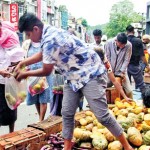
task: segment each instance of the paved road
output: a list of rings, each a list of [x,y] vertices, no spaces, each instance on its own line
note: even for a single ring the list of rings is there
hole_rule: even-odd
[[[27,107],[25,103],[21,104],[18,108],[18,118],[15,124],[15,130],[20,130],[27,127],[27,125],[38,122],[38,115],[36,111],[36,109],[34,105],[28,106]],[[1,126],[0,129],[0,135],[7,134],[9,132],[8,127],[9,126]],[[49,115],[49,103],[48,106],[47,112],[45,117],[46,119]],[[85,100],[84,105],[84,109],[86,109],[87,102]]]
[[[18,107],[18,118],[15,125],[15,130],[19,130],[27,127],[28,124],[30,124],[34,123],[38,121],[38,115],[37,113],[34,105],[30,106],[26,106],[26,104],[24,103],[22,104]],[[3,126],[1,127],[0,128],[0,135],[8,133],[8,126]],[[47,109],[46,118],[49,114],[49,105],[48,107],[48,111]]]

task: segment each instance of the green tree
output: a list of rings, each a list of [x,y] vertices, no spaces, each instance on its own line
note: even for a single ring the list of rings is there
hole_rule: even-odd
[[[88,24],[86,19],[83,19],[81,24],[85,27],[88,27]]]
[[[128,0],[123,0],[113,5],[111,9],[110,15],[109,22],[106,27],[105,30],[106,33],[108,37],[112,37],[116,36],[119,32],[124,32],[127,26],[132,23],[139,22],[142,18],[142,16],[137,13],[133,11],[134,6],[132,2]]]
[[[91,32],[96,29],[98,29],[102,30],[103,35],[104,34],[106,34],[105,31],[105,29],[107,24],[102,24],[100,25],[90,26],[88,27],[88,31],[92,31]]]
[[[68,12],[68,10],[66,6],[64,5],[60,5],[59,7],[59,11],[62,12]]]

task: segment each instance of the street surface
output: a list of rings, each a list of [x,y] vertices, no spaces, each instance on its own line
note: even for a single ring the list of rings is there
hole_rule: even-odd
[[[17,116],[18,118],[15,124],[15,130],[20,130],[27,127],[27,125],[32,124],[38,122],[38,115],[36,109],[34,105],[28,106],[27,107],[26,103],[22,103],[24,104],[21,104],[18,108]],[[9,126],[1,126],[0,129],[0,135],[7,134],[9,132],[8,127]],[[45,120],[49,115],[49,111],[50,113],[49,107],[50,109],[49,103],[48,105],[47,112],[45,116]],[[83,109],[86,109],[87,102],[85,100],[84,103]]]
[[[34,105],[28,106],[27,107],[26,103],[22,103],[24,104],[21,104],[18,108],[17,116],[18,118],[15,124],[15,130],[19,130],[27,127],[28,124],[32,124],[33,123],[38,122],[38,115],[36,111],[36,109]],[[0,135],[7,134],[9,132],[8,127],[9,126],[1,126],[0,129]],[[49,103],[48,105],[48,109],[46,115],[47,118],[49,111]]]

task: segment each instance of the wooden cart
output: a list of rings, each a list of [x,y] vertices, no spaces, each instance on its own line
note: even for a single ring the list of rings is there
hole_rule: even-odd
[[[29,125],[28,126],[28,127],[32,127],[43,131],[46,133],[46,137],[49,137],[50,134],[56,133],[62,131],[62,118],[59,116],[49,116],[47,119],[42,121],[43,122],[36,123]]]
[[[43,131],[35,129],[36,128],[29,127],[25,129],[24,129],[8,134],[7,134],[0,136],[0,150],[27,150],[28,145],[31,144],[40,143],[40,142],[45,140],[46,135]]]

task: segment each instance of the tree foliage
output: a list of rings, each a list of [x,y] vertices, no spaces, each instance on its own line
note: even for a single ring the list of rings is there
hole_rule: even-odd
[[[84,27],[88,27],[88,24],[86,19],[84,19],[82,20],[82,24]]]
[[[92,30],[98,29],[102,30],[103,35],[104,34],[106,34],[105,31],[105,29],[107,24],[103,24],[99,25],[91,26],[88,27],[88,31],[94,31]]]
[[[119,32],[124,32],[127,26],[132,23],[135,22],[139,22],[142,18],[142,16],[137,13],[133,11],[134,6],[132,2],[128,0],[123,0],[113,5],[111,9],[110,16],[109,20],[110,20],[105,29],[106,32],[108,37],[112,37],[116,36]]]
[[[66,6],[64,5],[60,5],[59,8],[59,12],[68,12],[68,10]]]

